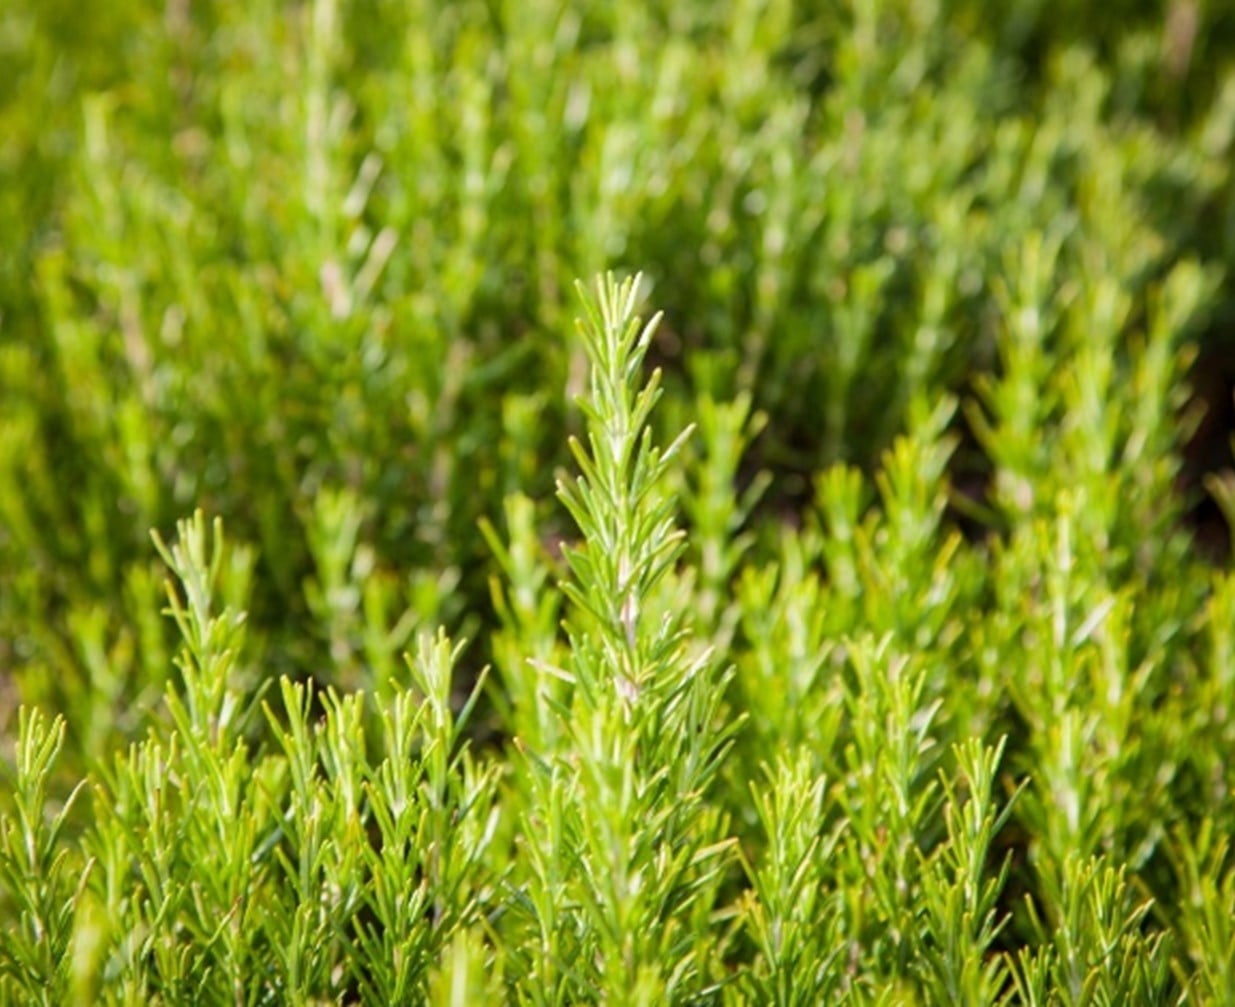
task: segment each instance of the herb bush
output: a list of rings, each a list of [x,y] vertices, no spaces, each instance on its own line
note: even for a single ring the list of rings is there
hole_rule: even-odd
[[[1235,21],[1219,3],[880,2],[590,3],[117,3],[90,7],[18,0],[0,14],[0,500],[0,715],[8,741],[0,820],[0,1003],[1234,1003],[1235,573],[1196,515],[1235,517],[1223,337],[1235,315],[1227,271],[1235,250]]]

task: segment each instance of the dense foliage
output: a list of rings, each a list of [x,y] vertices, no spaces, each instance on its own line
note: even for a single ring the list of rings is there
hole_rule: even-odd
[[[6,773],[0,812],[0,1002],[235,1003],[1235,1003],[1235,581],[1223,518],[1235,521],[1226,336],[1235,320],[1235,16],[1218,3],[932,0],[561,3],[554,0],[309,3],[15,0],[0,13],[0,709]]]

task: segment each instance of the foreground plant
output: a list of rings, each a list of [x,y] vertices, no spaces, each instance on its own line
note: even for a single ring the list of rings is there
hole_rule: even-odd
[[[283,679],[269,702],[237,687],[243,667],[244,613],[217,604],[220,582],[245,562],[244,553],[226,549],[218,521],[211,532],[201,514],[180,524],[178,541],[158,548],[181,585],[168,587],[169,608],[184,641],[177,663],[181,678],[143,741],[98,767],[91,784],[88,825],[68,828],[69,804],[47,825],[44,786],[65,727],[23,713],[12,817],[6,816],[0,844],[4,910],[16,913],[17,928],[5,928],[0,974],[3,1003],[313,1003],[324,999],[386,1005],[422,996],[429,971],[457,931],[477,922],[494,880],[480,862],[494,827],[495,772],[472,761],[462,734],[471,705],[452,711],[452,667],[459,650],[443,637],[422,639],[402,687],[375,713],[362,693],[343,695]],[[268,725],[266,745],[249,740],[260,733],[261,712]]]
[[[583,544],[565,552],[572,576],[561,585],[570,604],[565,625],[569,647],[562,668],[540,662],[539,672],[565,680],[568,692],[551,703],[564,728],[556,750],[526,751],[520,763],[528,806],[522,815],[518,847],[532,868],[518,899],[528,904],[522,987],[529,1002],[641,1004],[674,1003],[704,995],[721,948],[708,923],[733,848],[709,793],[738,721],[721,710],[726,679],[710,653],[690,640],[688,617],[674,590],[674,565],[685,547],[664,477],[687,433],[662,450],[655,445],[647,421],[660,393],[658,372],[644,383],[641,368],[660,317],[643,324],[636,314],[640,291],[639,277],[619,283],[607,276],[593,298],[581,291],[586,318],[577,325],[590,365],[588,392],[579,404],[587,420],[586,443],[570,442],[581,475],[559,483],[559,494],[583,535]]]

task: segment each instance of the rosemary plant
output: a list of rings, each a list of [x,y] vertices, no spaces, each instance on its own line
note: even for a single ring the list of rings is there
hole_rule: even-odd
[[[526,987],[531,1002],[578,1003],[597,997],[614,1004],[674,1003],[699,998],[709,989],[714,960],[722,950],[707,928],[732,850],[721,817],[708,797],[738,720],[721,708],[726,678],[709,652],[690,646],[688,613],[677,603],[670,571],[684,548],[684,535],[674,527],[674,501],[664,477],[688,431],[662,450],[654,442],[648,419],[661,391],[656,371],[644,383],[641,369],[660,317],[643,324],[637,316],[639,277],[619,282],[610,276],[600,282],[594,298],[581,291],[586,318],[577,327],[590,364],[587,395],[579,402],[587,422],[586,441],[570,444],[581,475],[559,483],[559,495],[577,524],[584,544],[566,549],[571,575],[561,586],[570,604],[566,621],[568,660],[562,668],[540,662],[540,673],[564,679],[569,689],[552,710],[564,722],[559,749],[526,753],[531,803],[522,818],[518,846],[532,868],[523,897],[530,906]]]
[[[1070,1004],[1235,1002],[1235,601],[1229,332],[1235,311],[1235,22],[1226,3],[931,0],[622,0],[223,0],[178,2],[9,0],[0,4],[0,870],[0,1004]]]

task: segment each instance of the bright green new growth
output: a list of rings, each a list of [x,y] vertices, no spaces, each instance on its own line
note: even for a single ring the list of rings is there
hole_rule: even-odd
[[[540,664],[541,672],[567,679],[570,690],[552,704],[563,723],[562,743],[555,751],[528,754],[530,807],[523,817],[519,848],[535,866],[527,895],[533,907],[526,981],[530,1001],[576,1004],[603,992],[614,1005],[672,1003],[699,997],[710,987],[719,947],[705,925],[715,905],[731,844],[708,796],[737,719],[724,723],[721,705],[727,676],[717,674],[711,654],[692,644],[683,610],[673,598],[673,571],[685,545],[663,477],[687,434],[683,433],[664,452],[654,445],[648,419],[659,394],[659,374],[643,383],[641,367],[659,318],[642,325],[636,315],[639,278],[619,283],[607,276],[592,299],[579,288],[587,317],[577,325],[590,362],[589,393],[579,404],[587,420],[587,445],[570,443],[581,475],[559,485],[559,494],[583,535],[583,544],[565,551],[572,575],[561,587],[571,604],[566,623],[568,657],[563,669]]]
[[[439,957],[474,924],[495,880],[479,861],[496,827],[494,767],[475,764],[461,737],[472,704],[452,710],[452,666],[459,651],[444,638],[422,638],[403,685],[370,716],[363,694],[343,695],[281,680],[277,700],[262,703],[271,741],[255,748],[246,738],[256,729],[254,697],[236,688],[243,657],[243,614],[219,602],[222,583],[248,569],[244,552],[224,549],[219,521],[210,532],[201,514],[179,525],[178,542],[158,548],[181,585],[168,587],[169,609],[182,635],[180,686],[167,694],[166,716],[151,724],[148,738],[99,767],[92,782],[91,819],[67,835],[68,804],[46,827],[43,785],[64,730],[24,712],[15,783],[15,817],[6,817],[1,854],[6,908],[20,923],[2,938],[4,1002],[208,1003],[319,1002],[323,998],[384,1005],[421,997]]]

